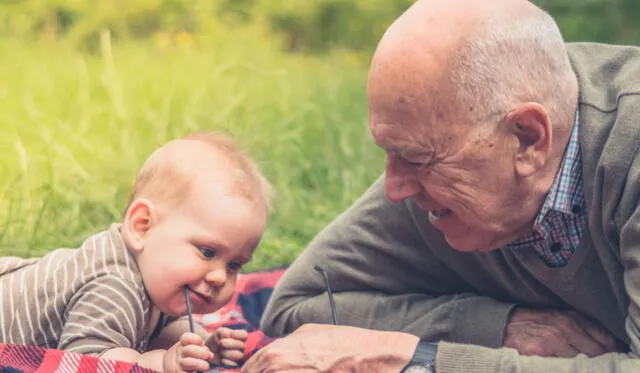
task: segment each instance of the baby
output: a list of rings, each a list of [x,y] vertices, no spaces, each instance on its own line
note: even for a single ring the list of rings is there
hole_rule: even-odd
[[[250,261],[266,226],[272,192],[271,186],[255,164],[229,138],[217,133],[197,133],[169,142],[149,157],[138,174],[122,224],[113,224],[108,230],[89,237],[79,249],[57,249],[41,258],[22,259],[14,257],[0,258],[0,335],[5,343],[37,345],[130,362],[160,371],[171,372],[208,370],[210,362],[234,365],[242,359],[247,332],[223,328],[209,335],[201,328],[190,334],[187,321],[180,317],[186,315],[185,287],[189,289],[192,312],[201,314],[214,312],[227,303],[234,293],[237,276],[242,266]]]

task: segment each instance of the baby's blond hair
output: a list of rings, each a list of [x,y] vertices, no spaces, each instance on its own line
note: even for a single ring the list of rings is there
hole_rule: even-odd
[[[176,154],[175,149],[171,149],[174,144],[186,141],[195,141],[210,147],[224,163],[226,167],[220,170],[222,180],[230,186],[229,191],[234,194],[240,195],[250,201],[259,203],[263,205],[267,214],[269,214],[274,193],[272,186],[256,164],[230,137],[219,132],[212,131],[208,132],[195,132],[168,143],[153,153],[147,160],[139,172],[133,186],[128,206],[138,198],[147,198],[155,202],[166,204],[169,208],[181,203],[188,195],[194,173],[202,171],[202,165],[186,164],[179,159],[180,154]]]

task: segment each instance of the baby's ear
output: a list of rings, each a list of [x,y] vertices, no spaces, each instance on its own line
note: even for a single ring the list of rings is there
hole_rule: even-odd
[[[126,212],[123,224],[123,233],[129,247],[133,250],[138,252],[143,250],[146,238],[150,230],[152,229],[156,222],[156,213],[153,205],[148,199],[136,199],[130,205]]]

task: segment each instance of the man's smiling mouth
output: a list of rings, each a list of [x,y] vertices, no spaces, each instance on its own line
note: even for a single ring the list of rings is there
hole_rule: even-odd
[[[429,210],[429,213],[433,219],[437,220],[445,217],[452,213],[453,212],[449,209],[443,208],[445,209],[433,210]]]

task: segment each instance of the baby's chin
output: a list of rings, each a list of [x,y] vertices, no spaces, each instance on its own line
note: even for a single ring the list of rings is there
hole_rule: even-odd
[[[213,304],[203,308],[194,310],[193,313],[200,314],[208,314],[213,313],[219,310],[226,305],[226,301],[225,303],[219,303],[214,301]]]

